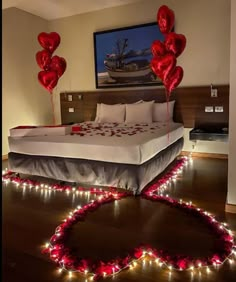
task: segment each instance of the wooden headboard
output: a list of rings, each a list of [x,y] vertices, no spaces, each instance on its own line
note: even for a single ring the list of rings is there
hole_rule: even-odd
[[[210,86],[184,87],[180,87],[174,90],[171,95],[170,100],[176,100],[174,112],[174,121],[183,123],[185,128],[202,127],[208,126],[217,127],[228,127],[229,113],[229,85],[218,85],[214,86],[218,91],[218,97],[211,97],[211,90]],[[104,90],[69,92],[60,92],[61,116],[62,124],[66,124],[80,122],[87,120],[94,120],[96,113],[96,104],[99,103],[111,104],[122,103],[133,103],[139,100],[149,101],[154,100],[157,102],[165,102],[166,100],[164,88],[153,88],[149,89],[121,90]],[[213,106],[214,110],[212,113],[205,112],[205,106]],[[224,112],[215,112],[215,106],[223,106]]]

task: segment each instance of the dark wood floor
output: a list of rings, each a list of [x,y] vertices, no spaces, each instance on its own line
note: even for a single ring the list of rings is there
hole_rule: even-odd
[[[137,197],[124,199],[117,203],[106,204],[95,212],[89,214],[85,221],[74,226],[70,239],[70,244],[84,257],[105,260],[124,255],[136,246],[142,243],[148,244],[160,249],[169,250],[172,254],[181,253],[193,256],[206,256],[211,253],[211,249],[214,243],[214,238],[200,221],[177,210],[158,203],[154,203]],[[58,192],[47,193],[28,189],[17,188],[10,184],[2,186],[2,218],[3,277],[2,281],[7,282],[88,281],[82,276],[76,273],[70,280],[67,274],[58,274],[55,266],[46,255],[41,254],[41,247],[53,234],[55,229],[74,207],[85,204],[95,197],[65,195],[67,194]],[[215,159],[196,159],[184,171],[181,177],[176,183],[171,185],[169,194],[175,198],[181,198],[185,200],[192,200],[194,204],[216,215],[216,220],[227,221],[231,230],[236,231],[236,214],[225,214],[224,209],[226,200],[227,182],[227,160]],[[145,263],[140,262],[134,270],[125,270],[114,277],[105,279],[104,281],[140,281],[144,282],[159,281],[178,282],[182,281],[227,282],[236,281],[236,265],[231,265],[227,262],[217,270],[213,270],[210,274],[196,272],[193,276],[190,272],[181,272],[173,271],[171,275],[165,268],[160,268],[146,259]],[[3,167],[7,167],[7,162],[3,162]]]

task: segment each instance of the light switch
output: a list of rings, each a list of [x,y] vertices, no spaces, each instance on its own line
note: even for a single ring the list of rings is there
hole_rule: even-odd
[[[205,106],[205,112],[213,112],[213,106]]]
[[[69,108],[69,112],[71,113],[74,112],[74,108]]]
[[[67,95],[68,101],[72,101],[72,95]]]
[[[223,112],[223,106],[215,106],[215,112]]]

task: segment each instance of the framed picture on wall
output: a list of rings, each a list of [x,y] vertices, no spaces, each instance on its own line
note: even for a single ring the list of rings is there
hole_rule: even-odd
[[[145,24],[97,32],[93,33],[94,41],[95,73],[96,83],[96,88],[130,87],[135,86],[145,86],[162,85],[161,80],[153,72],[150,66],[150,62],[152,58],[151,47],[154,40],[159,40],[164,41],[164,37],[155,21],[151,23]]]

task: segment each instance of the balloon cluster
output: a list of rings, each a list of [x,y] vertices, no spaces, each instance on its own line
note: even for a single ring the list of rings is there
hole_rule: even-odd
[[[166,89],[167,101],[171,93],[180,83],[183,77],[183,70],[181,66],[176,66],[177,62],[177,57],[181,55],[185,48],[186,44],[186,39],[184,35],[180,34],[176,34],[175,32],[171,32],[174,26],[175,17],[173,11],[166,6],[164,5],[159,8],[157,15],[157,22],[161,32],[165,38],[163,43],[159,40],[155,40],[152,44],[151,49],[153,56],[151,63],[151,67],[153,71],[162,81]]]
[[[51,95],[53,90],[57,84],[60,77],[62,76],[66,69],[66,63],[65,59],[56,55],[52,57],[53,53],[59,45],[61,40],[59,34],[55,32],[47,33],[43,32],[38,35],[38,41],[44,49],[36,53],[36,59],[38,66],[43,70],[38,73],[38,79],[42,86],[48,90]]]

